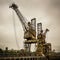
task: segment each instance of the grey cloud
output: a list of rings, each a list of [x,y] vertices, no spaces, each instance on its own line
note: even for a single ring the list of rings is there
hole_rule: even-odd
[[[0,0],[0,5],[6,4],[10,2],[9,0]]]

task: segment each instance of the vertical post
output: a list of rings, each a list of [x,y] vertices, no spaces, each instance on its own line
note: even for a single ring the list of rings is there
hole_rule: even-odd
[[[29,54],[30,55],[31,44],[28,44],[28,48]]]

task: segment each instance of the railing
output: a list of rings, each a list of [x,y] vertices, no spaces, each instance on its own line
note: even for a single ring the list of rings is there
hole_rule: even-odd
[[[0,60],[47,60],[46,57],[38,56],[28,56],[24,57],[0,57]]]

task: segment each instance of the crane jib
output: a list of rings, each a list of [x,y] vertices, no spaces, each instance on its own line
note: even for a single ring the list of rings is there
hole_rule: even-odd
[[[20,22],[21,21],[23,28],[24,32],[29,30],[29,27],[27,22],[19,10],[17,5],[15,4],[10,5],[12,6],[8,6],[14,10],[19,18]],[[35,34],[30,31],[29,31],[33,36],[37,36]]]

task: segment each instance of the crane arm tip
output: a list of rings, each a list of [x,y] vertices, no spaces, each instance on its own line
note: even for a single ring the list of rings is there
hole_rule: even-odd
[[[9,6],[9,8],[13,8],[14,9],[18,8],[18,7],[15,3],[11,3],[13,4]]]

